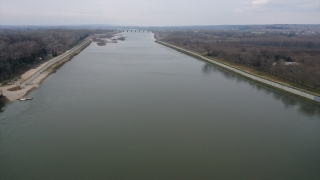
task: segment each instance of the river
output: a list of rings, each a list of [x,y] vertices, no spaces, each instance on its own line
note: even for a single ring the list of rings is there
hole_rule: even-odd
[[[153,33],[122,33],[128,37],[125,41],[104,46],[98,46],[93,43],[50,76],[35,90],[28,95],[34,100],[25,102],[18,101],[6,104],[5,109],[0,115],[0,180],[99,179],[309,179],[320,179],[320,106],[250,81],[174,50],[154,42]]]

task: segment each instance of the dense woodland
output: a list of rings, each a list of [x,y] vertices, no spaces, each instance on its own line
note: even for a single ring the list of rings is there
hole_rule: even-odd
[[[320,89],[320,35],[298,35],[292,32],[282,33],[257,33],[237,31],[189,31],[185,32],[160,33],[159,37],[164,41],[204,54],[208,56],[214,57],[235,63],[251,67],[259,70],[264,71],[294,82],[317,89]]]
[[[61,54],[75,45],[80,41],[93,34],[96,34],[110,32],[110,30],[96,30],[74,29],[0,29],[0,80],[6,80],[18,75],[27,70],[51,58]]]

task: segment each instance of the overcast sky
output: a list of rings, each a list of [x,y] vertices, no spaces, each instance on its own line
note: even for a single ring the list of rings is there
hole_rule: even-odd
[[[79,0],[0,0],[0,25],[72,25],[95,24],[124,25],[151,26],[193,25],[218,25],[243,24],[320,24],[320,0],[169,0]]]

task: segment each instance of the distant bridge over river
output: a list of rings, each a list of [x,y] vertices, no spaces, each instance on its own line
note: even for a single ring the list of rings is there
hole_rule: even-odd
[[[151,30],[147,30],[133,29],[125,29],[123,30],[124,29],[118,31],[125,32],[140,33],[153,33],[155,32]]]

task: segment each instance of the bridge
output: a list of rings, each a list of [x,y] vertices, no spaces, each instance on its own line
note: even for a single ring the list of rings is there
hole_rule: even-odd
[[[151,30],[147,30],[133,29],[128,29],[122,30],[124,29],[118,31],[125,32],[140,33],[151,33],[149,32],[153,33],[155,32]]]

